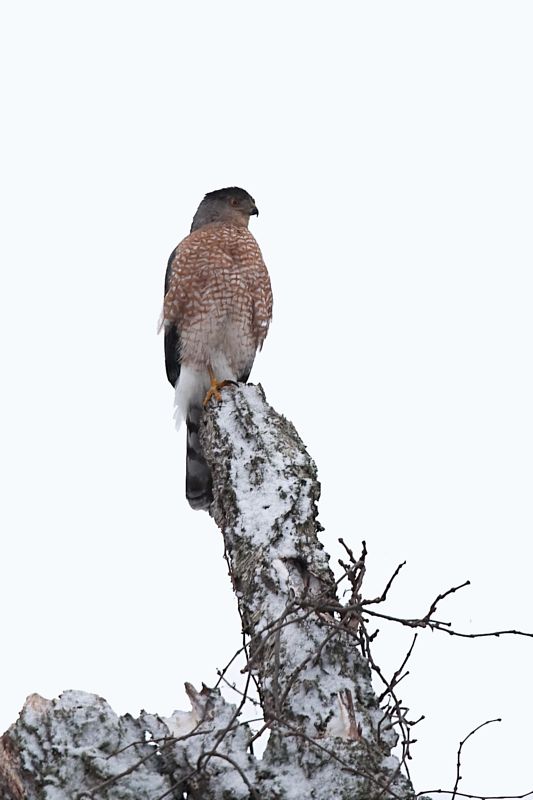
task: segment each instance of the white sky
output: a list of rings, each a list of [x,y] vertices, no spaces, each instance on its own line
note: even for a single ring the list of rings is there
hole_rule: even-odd
[[[532,304],[533,118],[533,8],[529,2],[245,2],[50,2],[9,3],[0,24],[3,94],[1,307],[3,392],[0,596],[2,615],[1,731],[14,721],[26,695],[34,691],[50,697],[69,687],[98,692],[120,713],[188,708],[182,682],[210,683],[240,643],[238,617],[222,555],[221,536],[207,515],[190,510],[184,498],[184,434],[173,431],[171,390],[164,376],[161,339],[155,336],[167,256],[183,235],[204,192],[237,184],[252,192],[262,213],[251,223],[270,269],[275,295],[275,323],[252,373],[276,408],[293,420],[318,465],[323,491],[320,512],[326,546],[336,560],[342,535],[358,550],[364,537],[369,547],[368,595],[379,592],[399,560],[408,560],[388,608],[411,616],[422,615],[435,594],[470,577],[473,586],[443,603],[439,616],[464,631],[533,627],[530,586],[533,456]],[[530,731],[533,640],[513,638],[470,642],[422,635],[400,694],[415,716],[424,713],[411,767],[416,790],[453,787],[457,741],[483,720],[501,715],[502,724],[484,729],[464,747],[462,791],[497,794],[532,790]],[[379,654],[389,672],[399,665],[410,640],[409,634],[383,633]]]

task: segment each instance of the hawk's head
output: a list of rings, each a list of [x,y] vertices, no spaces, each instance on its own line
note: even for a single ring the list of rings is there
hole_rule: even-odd
[[[206,224],[213,222],[230,222],[248,227],[250,216],[259,214],[254,198],[243,189],[238,187],[229,187],[208,193],[201,202],[193,219],[191,232]]]

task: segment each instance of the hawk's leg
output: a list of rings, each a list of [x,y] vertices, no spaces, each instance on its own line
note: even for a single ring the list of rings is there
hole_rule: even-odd
[[[205,408],[213,396],[217,402],[221,402],[222,398],[220,391],[223,388],[230,385],[237,385],[235,382],[230,380],[218,381],[211,367],[209,365],[208,370],[211,384],[205,396],[203,403]]]

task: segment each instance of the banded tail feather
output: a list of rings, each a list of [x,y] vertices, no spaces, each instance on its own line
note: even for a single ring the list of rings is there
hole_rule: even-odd
[[[207,510],[213,500],[212,487],[212,476],[208,465],[204,458],[199,438],[199,426],[203,411],[202,406],[189,406],[186,419],[187,433],[186,468],[186,498],[193,509],[200,510]]]

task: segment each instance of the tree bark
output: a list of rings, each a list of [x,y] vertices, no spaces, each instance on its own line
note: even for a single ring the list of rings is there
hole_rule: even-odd
[[[271,732],[263,759],[258,766],[258,795],[262,798],[356,798],[413,797],[413,789],[400,772],[398,760],[390,755],[397,738],[387,714],[380,710],[371,682],[369,665],[358,648],[349,626],[343,629],[329,609],[342,608],[337,600],[336,583],[318,535],[322,529],[317,519],[317,503],[320,493],[316,467],[292,424],[267,405],[262,388],[250,385],[225,394],[224,403],[206,414],[200,440],[213,473],[214,499],[212,513],[222,533],[245,634],[249,637],[249,667],[257,681],[263,711]]]
[[[318,535],[317,504],[320,492],[316,468],[292,424],[267,405],[261,387],[251,385],[225,389],[221,405],[211,403],[203,418],[200,435],[205,457],[212,470],[214,500],[211,512],[221,531],[246,640],[248,680],[256,682],[269,736],[263,759],[254,759],[248,746],[253,733],[239,719],[240,709],[224,701],[217,690],[187,688],[193,710],[175,713],[169,720],[144,713],[137,719],[116,716],[101,697],[69,691],[53,702],[33,695],[26,704],[19,719],[0,740],[0,797],[6,800],[67,800],[89,798],[105,800],[155,800],[186,797],[196,800],[294,800],[307,797],[316,800],[408,800],[416,795],[391,751],[397,740],[390,717],[380,708],[371,683],[370,668],[356,637],[358,619],[345,613],[337,597],[337,585]]]

